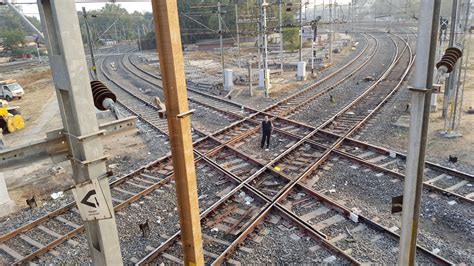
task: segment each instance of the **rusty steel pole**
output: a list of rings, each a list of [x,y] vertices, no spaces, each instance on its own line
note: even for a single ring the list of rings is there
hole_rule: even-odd
[[[184,252],[184,265],[203,265],[204,263],[201,227],[200,222],[200,212],[198,202],[197,186],[191,132],[191,120],[188,105],[181,41],[177,2],[176,0],[152,0],[152,4],[157,47],[158,51],[166,105],[170,140],[177,194],[178,207],[180,218],[181,236]]]

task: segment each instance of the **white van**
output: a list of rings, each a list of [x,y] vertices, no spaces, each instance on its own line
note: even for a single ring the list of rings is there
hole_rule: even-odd
[[[0,99],[4,99],[8,101],[10,101],[14,99],[21,99],[21,97],[25,94],[23,88],[14,80],[3,80],[5,81],[0,81]]]

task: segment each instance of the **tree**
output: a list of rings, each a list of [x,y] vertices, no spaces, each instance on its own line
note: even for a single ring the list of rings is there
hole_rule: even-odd
[[[15,14],[13,12],[10,8],[0,8],[0,17],[3,19],[0,19],[0,36],[3,40],[3,46],[6,51],[11,51],[15,48],[22,44],[23,44],[26,33],[23,26],[20,18]]]
[[[0,32],[0,37],[4,38],[3,39],[3,45],[5,49],[11,51],[18,47],[19,45],[24,43],[25,35],[26,37],[25,32],[17,29],[18,30],[4,30]]]
[[[291,27],[289,28],[284,28],[283,35],[284,47],[285,45],[284,49],[293,51],[294,50],[299,48],[299,28],[295,27]]]

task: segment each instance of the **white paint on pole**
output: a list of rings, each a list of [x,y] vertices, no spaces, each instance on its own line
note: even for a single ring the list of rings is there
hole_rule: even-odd
[[[91,221],[104,219],[108,219],[112,217],[111,206],[108,205],[101,187],[97,179],[92,179],[90,183],[82,184],[76,186],[72,191],[79,210],[81,217],[83,221]],[[106,181],[104,185],[108,185]]]

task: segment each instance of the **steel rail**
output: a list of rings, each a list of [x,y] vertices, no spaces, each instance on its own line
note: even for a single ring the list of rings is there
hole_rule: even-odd
[[[143,263],[145,262],[146,264],[147,258],[145,258],[145,259],[140,262]],[[163,249],[163,246],[159,247],[157,251],[160,252],[158,251]],[[247,179],[246,182],[246,183],[250,182],[248,181],[252,179],[251,177]],[[255,176],[259,173],[256,173],[252,176]],[[166,242],[165,245],[168,243],[168,244],[170,243]],[[287,176],[286,179],[289,179]],[[170,240],[172,241],[176,240],[174,239],[175,240]],[[176,234],[175,237],[177,236]],[[154,254],[156,254],[155,252]]]
[[[190,94],[187,99],[193,103],[204,106],[208,108],[212,109],[237,118],[244,118],[244,116],[240,114],[231,111],[220,109],[208,103],[203,102],[202,100],[198,100]],[[122,62],[122,64],[126,70],[147,83],[157,88],[162,91],[163,90],[162,85],[153,82],[146,78],[145,78],[127,66]],[[241,107],[244,107],[244,110],[247,110],[247,112],[255,112],[257,111],[237,104],[233,102],[227,101],[217,97],[213,98],[206,94],[201,95],[210,98],[214,100],[219,99],[219,101],[227,104],[231,104],[236,107],[238,106],[239,109],[242,110]],[[142,73],[144,73],[143,70],[134,65],[130,60],[129,56],[128,54],[123,56],[122,61],[128,58],[128,61],[138,70]],[[192,89],[188,88],[188,91],[195,93]]]
[[[258,221],[262,220],[265,216],[269,214],[272,208],[277,205],[277,203],[287,196],[290,191],[304,178],[310,173],[318,167],[322,162],[324,162],[332,150],[339,146],[342,142],[344,137],[352,133],[357,127],[357,124],[346,134],[341,138],[336,141],[331,147],[324,152],[322,156],[299,177],[291,182],[289,186],[285,189],[279,193],[277,199],[273,200],[271,205],[265,209],[265,210],[245,232],[238,238],[215,260],[213,264],[222,264],[227,256],[229,252],[233,251],[245,238],[248,233],[257,225]],[[299,142],[292,146],[295,147],[301,145],[303,141],[311,136],[316,133],[318,129],[308,135]],[[283,153],[268,164],[272,166],[272,162],[276,162],[286,154],[288,154],[288,151]],[[398,61],[395,55],[395,58],[391,65],[390,70],[393,68]],[[341,114],[350,108],[345,108],[337,114]],[[383,78],[387,75],[384,75],[378,80],[377,85]],[[363,95],[359,96],[354,102],[360,100]],[[385,73],[388,73],[388,69]],[[373,89],[376,86],[372,86]],[[323,126],[318,127],[322,128]],[[334,118],[338,116],[336,115]],[[291,150],[292,148],[288,149]],[[397,48],[398,51],[398,45]]]
[[[123,179],[122,178],[122,180],[123,180]],[[24,227],[24,229],[25,229],[25,228]]]

